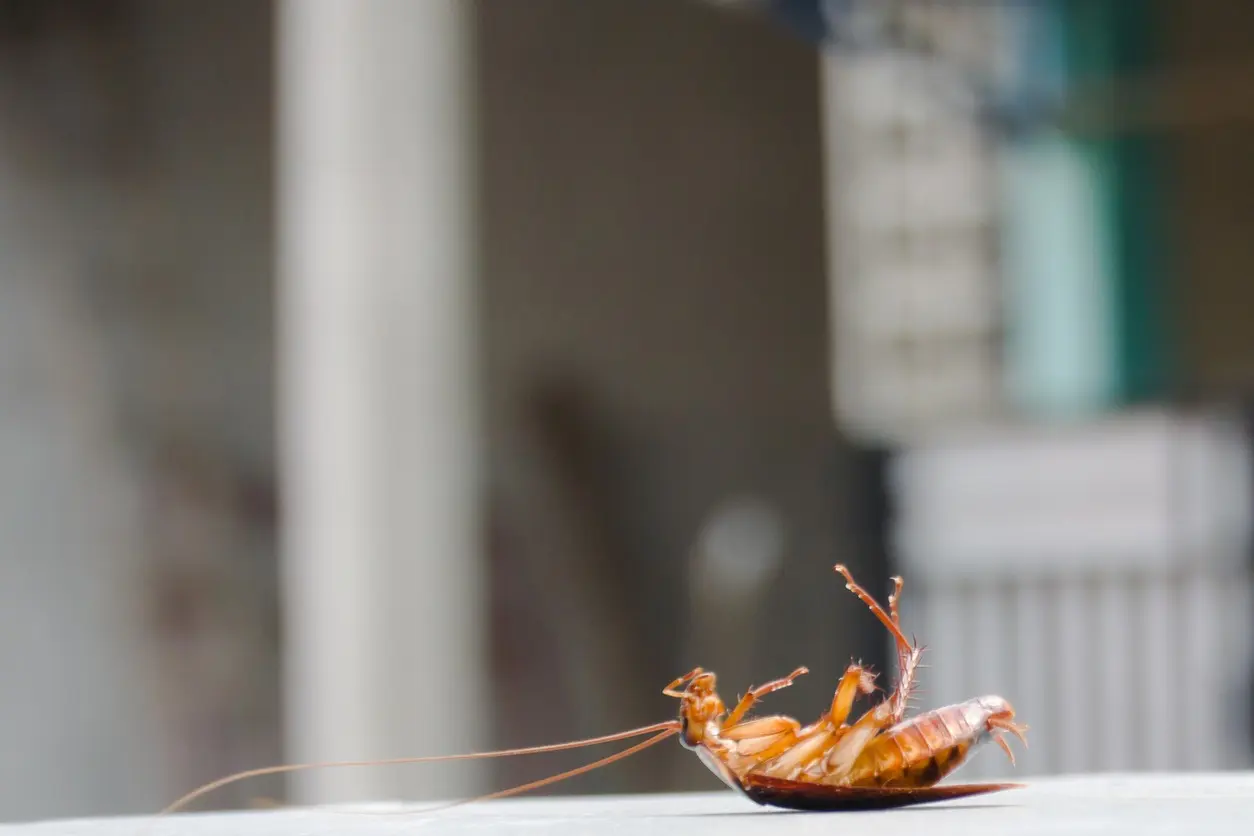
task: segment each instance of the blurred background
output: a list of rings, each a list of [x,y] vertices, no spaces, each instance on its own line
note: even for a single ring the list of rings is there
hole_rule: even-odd
[[[1254,6],[1243,0],[407,0],[0,0],[0,819],[147,812],[224,773],[284,760],[393,757],[556,742],[668,719],[677,708],[659,689],[697,664],[718,672],[725,699],[804,664],[813,671],[763,709],[816,718],[851,657],[892,676],[888,636],[831,572],[839,560],[878,595],[904,573],[906,625],[930,648],[921,707],[1000,692],[1033,729],[1014,771],[996,750],[978,754],[963,778],[1111,770],[1215,770],[1254,766],[1250,450],[1254,352]],[[600,751],[484,763],[331,771],[228,787],[203,806],[462,796],[542,776],[598,757]],[[691,754],[671,743],[553,789],[558,792],[713,790],[719,785]]]

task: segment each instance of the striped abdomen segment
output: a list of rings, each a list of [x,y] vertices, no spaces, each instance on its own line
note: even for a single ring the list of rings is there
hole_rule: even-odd
[[[844,783],[850,786],[921,787],[931,786],[961,766],[978,745],[990,739],[989,718],[1007,712],[1008,706],[1001,697],[982,697],[924,713],[893,726],[871,740],[859,755]]]

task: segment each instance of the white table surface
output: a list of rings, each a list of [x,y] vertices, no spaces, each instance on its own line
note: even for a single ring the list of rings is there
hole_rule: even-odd
[[[1207,774],[1094,775],[1032,781],[1024,788],[976,798],[890,811],[847,813],[798,813],[759,807],[729,791],[693,794],[521,798],[474,804],[431,813],[416,805],[379,805],[371,807],[294,808],[260,811],[184,814],[160,818],[115,818],[53,821],[0,826],[2,836],[50,836],[55,833],[94,836],[170,836],[187,833],[209,836],[312,836],[419,833],[446,836],[454,834],[617,834],[624,836],[651,834],[710,834],[720,836],[751,834],[869,836],[974,836],[1090,834],[1254,834],[1254,772]]]

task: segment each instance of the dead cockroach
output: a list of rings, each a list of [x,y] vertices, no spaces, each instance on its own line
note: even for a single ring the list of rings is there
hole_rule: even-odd
[[[787,716],[748,717],[749,712],[764,696],[786,687],[808,670],[802,666],[788,676],[751,689],[729,712],[716,690],[716,674],[697,668],[666,686],[662,693],[680,700],[679,718],[610,735],[565,743],[490,752],[368,761],[291,764],[244,771],[215,781],[184,796],[162,811],[168,813],[221,786],[251,777],[327,767],[402,764],[490,758],[551,752],[652,735],[641,743],[576,769],[480,797],[474,801],[517,795],[613,763],[677,734],[683,744],[730,787],[760,805],[806,810],[884,809],[988,793],[1020,786],[1002,783],[935,786],[962,765],[980,744],[993,739],[1014,763],[1014,757],[1003,733],[1012,733],[1026,744],[1025,727],[1014,722],[1015,711],[1002,696],[985,696],[905,718],[922,652],[900,629],[898,606],[903,580],[896,577],[887,612],[854,581],[845,566],[836,565],[848,588],[864,602],[893,636],[897,653],[898,682],[890,694],[851,724],[847,723],[856,696],[873,694],[875,676],[859,664],[851,664],[840,679],[828,711],[808,727]]]

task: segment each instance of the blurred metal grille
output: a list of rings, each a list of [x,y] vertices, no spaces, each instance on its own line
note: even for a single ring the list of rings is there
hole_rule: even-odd
[[[974,759],[968,775],[982,777],[1103,770],[1216,769],[1248,766],[1252,759],[1248,713],[1254,583],[1246,555],[1250,523],[1249,451],[1239,428],[1225,420],[1141,414],[1061,431],[1007,430],[918,448],[899,457],[893,472],[899,512],[893,533],[907,582],[902,619],[929,649],[921,705],[935,706],[993,692],[1005,695],[1031,727],[1030,746],[1015,770],[995,751]]]

